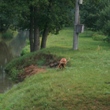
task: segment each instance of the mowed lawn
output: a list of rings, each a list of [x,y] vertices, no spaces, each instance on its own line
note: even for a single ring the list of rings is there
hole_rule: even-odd
[[[47,44],[47,48],[40,51],[42,51],[48,53],[56,54],[57,56],[61,56],[66,58],[70,60],[69,61],[65,69],[61,70],[57,68],[46,68],[46,71],[40,74],[37,74],[32,76],[25,79],[25,81],[16,85],[10,90],[0,95],[0,110],[110,110],[110,44],[107,43],[102,41],[94,41],[92,38],[92,33],[94,32],[87,31],[79,35],[79,46],[78,44],[79,49],[75,52],[72,48],[73,42],[73,29],[71,28],[65,28],[57,35],[50,34],[48,38]]]

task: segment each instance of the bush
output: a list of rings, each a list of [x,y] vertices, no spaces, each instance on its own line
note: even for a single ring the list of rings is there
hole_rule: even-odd
[[[9,31],[6,32],[2,34],[2,39],[4,39],[8,40],[13,38],[13,33]]]
[[[29,40],[26,40],[26,46],[22,49],[21,56],[25,55],[26,54],[30,53],[30,44]]]
[[[110,9],[110,4],[109,6],[110,1],[108,1],[108,5],[106,5],[104,9],[101,11],[100,10],[99,16],[100,14],[100,18],[97,22],[97,25],[98,29],[102,31],[104,34],[105,35],[108,37],[103,40],[109,42],[110,42],[110,13],[109,15]]]
[[[30,45],[25,46],[22,50],[21,55],[22,56],[26,54],[30,53]]]
[[[103,30],[104,34],[108,35],[109,37],[110,35],[110,20],[107,20],[103,27],[102,32]]]
[[[110,43],[110,37],[107,37],[103,40],[105,41],[109,43]]]
[[[98,33],[94,33],[92,37],[93,39],[93,40],[98,41],[102,41],[107,37],[103,35]]]
[[[19,75],[23,72],[24,68],[30,66],[30,65],[45,66],[50,66],[50,62],[51,63],[55,62],[60,61],[58,60],[62,58],[55,55],[49,53],[45,53],[44,51],[44,53],[39,51],[40,52],[34,52],[23,56],[18,58],[14,59],[5,66],[5,70],[7,74],[8,75],[9,75],[12,80],[16,82],[19,82]]]

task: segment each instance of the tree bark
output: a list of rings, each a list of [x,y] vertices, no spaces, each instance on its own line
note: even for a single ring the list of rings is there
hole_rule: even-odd
[[[41,49],[44,48],[46,48],[46,43],[49,31],[48,27],[45,27],[44,31],[43,32],[41,44]]]
[[[40,49],[40,40],[39,27],[36,27],[35,25],[34,30],[34,51],[36,51]]]
[[[39,13],[39,9],[36,7],[34,7],[34,51],[36,51],[40,49],[40,33],[38,23],[38,19],[36,13],[38,14]]]
[[[41,45],[41,49],[44,48],[46,48],[46,43],[49,32],[48,23],[49,25],[49,19],[47,19],[45,23],[45,26],[43,31]],[[52,0],[49,0],[49,4],[47,8],[47,16],[49,16],[51,10],[52,4]]]
[[[30,6],[30,25],[29,29],[30,27],[29,31],[29,35],[30,47],[30,52],[33,52],[34,51],[33,44],[34,43],[33,40],[33,21],[34,23],[33,14],[33,8],[34,7]]]

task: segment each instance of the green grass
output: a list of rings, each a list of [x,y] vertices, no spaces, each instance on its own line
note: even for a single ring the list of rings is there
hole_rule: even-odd
[[[51,69],[47,68],[45,73],[38,74],[27,78],[26,77],[25,81],[16,85],[10,90],[1,95],[0,96],[0,110],[110,110],[110,55],[110,45],[104,42],[100,41],[94,41],[91,36],[91,32],[85,32],[79,35],[79,48],[77,51],[73,51],[72,49],[73,33],[73,29],[71,28],[66,28],[61,31],[59,35],[54,35],[50,34],[47,43],[47,48],[40,51],[45,53],[49,52],[58,56],[65,56],[68,60],[70,57],[70,64],[72,65],[67,66],[64,70],[60,70],[56,68]]]

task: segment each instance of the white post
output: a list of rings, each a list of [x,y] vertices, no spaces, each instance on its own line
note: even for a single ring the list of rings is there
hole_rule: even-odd
[[[83,2],[83,0],[79,0],[79,4],[82,4]]]

